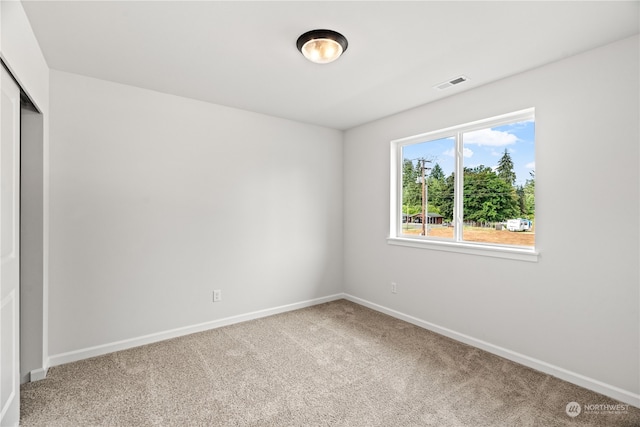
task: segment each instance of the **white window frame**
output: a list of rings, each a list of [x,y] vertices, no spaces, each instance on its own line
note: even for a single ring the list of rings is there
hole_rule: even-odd
[[[535,247],[522,247],[496,244],[471,242],[462,240],[462,209],[463,187],[464,180],[462,151],[463,147],[462,134],[468,132],[528,120],[535,119],[535,111],[533,107],[515,112],[451,127],[391,141],[390,164],[391,189],[390,194],[390,232],[387,240],[388,244],[410,247],[468,254],[537,262],[539,254]],[[439,139],[448,137],[455,137],[455,172],[454,226],[455,234],[453,239],[444,239],[425,236],[408,236],[401,233],[402,221],[402,147],[416,143]]]

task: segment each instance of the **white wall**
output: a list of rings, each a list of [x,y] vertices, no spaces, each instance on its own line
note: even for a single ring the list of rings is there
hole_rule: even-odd
[[[566,378],[640,405],[639,228],[639,42],[635,37],[350,130],[345,134],[345,244],[345,290],[355,297],[444,328],[478,343],[483,342],[541,366],[548,364],[551,372],[564,373]],[[538,263],[533,263],[387,245],[389,200],[389,153],[391,140],[527,108],[536,107],[536,243],[541,255]],[[398,282],[398,295],[390,294],[390,281]]]
[[[256,311],[332,295],[342,291],[342,132],[336,131],[57,71],[51,71],[51,194],[50,353],[53,357],[94,347]],[[224,301],[212,303],[212,290],[221,288]]]

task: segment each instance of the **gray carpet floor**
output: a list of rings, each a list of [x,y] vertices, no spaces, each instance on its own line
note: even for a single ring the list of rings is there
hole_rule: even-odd
[[[345,300],[342,300],[191,335],[51,368],[45,380],[23,385],[21,389],[21,426],[425,426],[640,426],[640,409],[623,405],[619,411],[588,411],[586,406],[620,403],[598,394]],[[571,401],[579,402],[584,410],[576,417],[569,417],[564,409]]]

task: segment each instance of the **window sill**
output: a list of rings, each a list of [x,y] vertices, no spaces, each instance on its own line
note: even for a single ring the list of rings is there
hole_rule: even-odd
[[[408,238],[390,237],[387,240],[388,244],[393,245],[441,251],[459,253],[508,259],[523,261],[534,262],[538,262],[539,253],[532,249],[522,249],[510,247],[490,246],[479,244],[425,240]]]

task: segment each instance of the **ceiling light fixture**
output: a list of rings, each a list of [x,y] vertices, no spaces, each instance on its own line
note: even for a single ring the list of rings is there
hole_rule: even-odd
[[[321,64],[326,64],[338,59],[347,48],[348,44],[347,39],[341,34],[331,30],[320,29],[307,32],[301,35],[297,41],[297,48],[306,58],[313,62]]]

